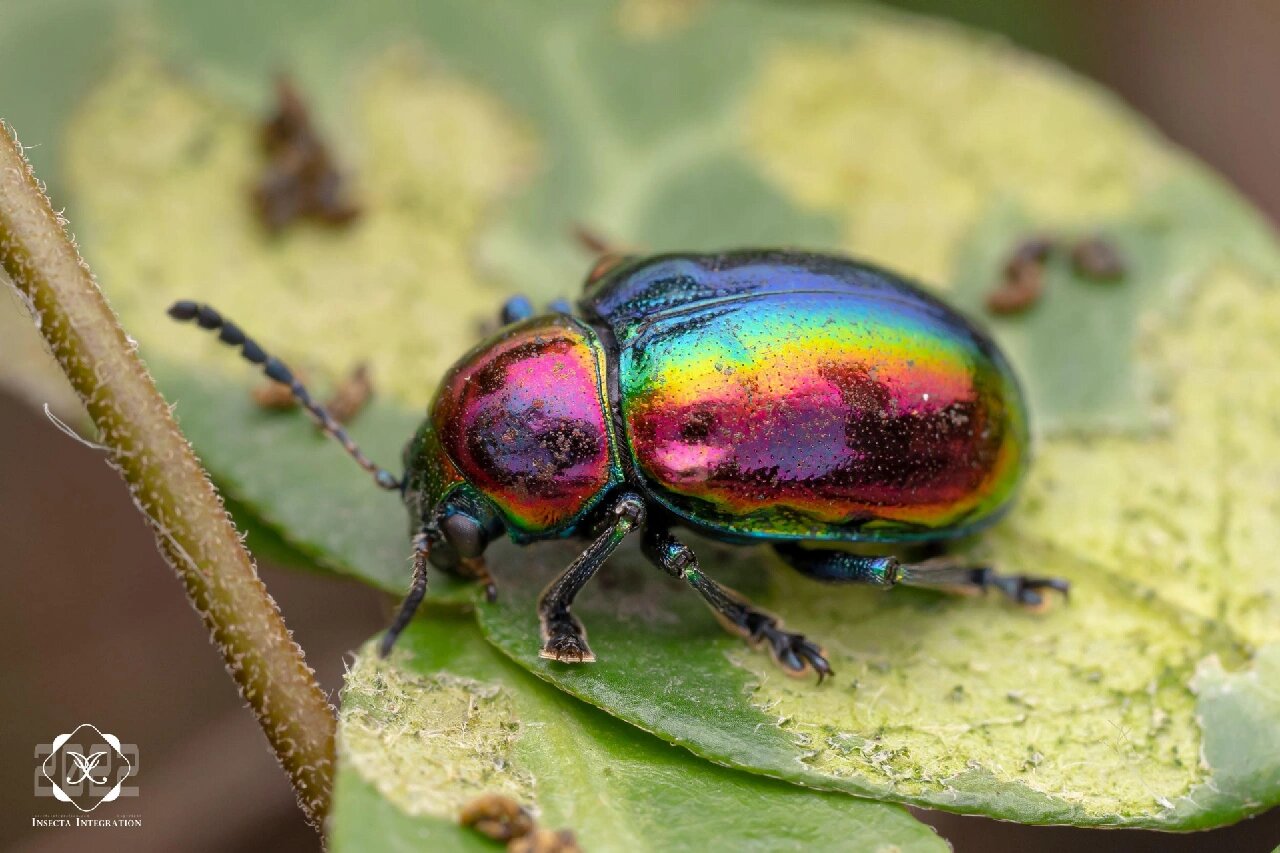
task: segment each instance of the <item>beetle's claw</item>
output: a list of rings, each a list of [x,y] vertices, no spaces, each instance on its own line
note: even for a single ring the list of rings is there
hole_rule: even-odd
[[[833,674],[830,664],[825,657],[821,648],[810,642],[804,640],[801,644],[801,653],[807,665],[805,669],[812,669],[817,675],[819,684],[821,684],[824,678]]]
[[[1053,590],[1061,594],[1065,600],[1069,599],[1069,593],[1070,585],[1068,581],[1057,578],[1023,577],[1019,579],[1018,601],[1034,607],[1044,604],[1044,597],[1038,590]]]
[[[563,663],[590,663],[596,660],[585,639],[579,635],[567,633],[562,633],[548,638],[539,653],[541,658],[557,661]]]
[[[825,677],[832,675],[833,671],[821,648],[800,634],[782,631],[776,622],[771,624],[767,623],[759,627],[752,639],[756,641],[764,641],[768,643],[772,656],[788,675],[802,677],[810,671],[816,672],[820,684]]]
[[[1044,587],[1055,590],[1061,594],[1064,600],[1069,601],[1070,595],[1070,582],[1064,579],[1058,578],[1050,578],[1045,580]]]
[[[1061,594],[1065,600],[1069,600],[1070,582],[1060,578],[1025,576],[991,576],[991,584],[999,589],[1009,598],[1019,604],[1032,609],[1042,608],[1047,603],[1040,590],[1052,590]]]

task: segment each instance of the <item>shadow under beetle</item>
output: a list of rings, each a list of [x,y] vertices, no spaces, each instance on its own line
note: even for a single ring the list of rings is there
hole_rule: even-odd
[[[786,673],[832,673],[820,647],[704,574],[693,551],[671,533],[676,525],[734,544],[769,543],[784,561],[810,577],[888,587],[901,584],[966,591],[995,588],[1020,604],[1039,605],[1044,588],[1068,592],[1060,579],[1004,575],[945,556],[914,562],[805,545],[829,543],[935,543],[974,532],[996,520],[1008,507],[1028,462],[1027,410],[1012,368],[990,338],[947,305],[892,273],[845,258],[799,252],[739,251],[711,255],[607,256],[596,265],[576,306],[561,304],[539,315],[522,296],[505,304],[502,329],[474,348],[447,373],[422,424],[405,449],[401,478],[372,463],[284,365],[211,308],[182,300],[168,312],[212,331],[291,390],[305,408],[384,489],[400,491],[410,515],[414,558],[412,588],[379,647],[385,656],[424,598],[428,565],[485,582],[490,599],[497,593],[481,557],[487,544],[504,530],[516,543],[573,536],[587,542],[580,556],[541,595],[542,657],[572,663],[594,661],[583,626],[571,610],[574,597],[629,534],[639,531],[644,554],[658,567],[693,586],[729,630],[767,648]]]

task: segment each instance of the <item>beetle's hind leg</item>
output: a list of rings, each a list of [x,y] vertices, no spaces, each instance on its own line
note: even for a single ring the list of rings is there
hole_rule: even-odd
[[[727,630],[742,637],[754,645],[766,644],[775,660],[790,675],[802,675],[812,669],[820,679],[833,673],[820,647],[808,640],[801,634],[784,631],[778,618],[756,607],[735,591],[722,586],[707,576],[700,570],[696,556],[690,548],[662,528],[650,527],[643,532],[642,550],[651,561],[670,575],[684,580],[697,591]]]
[[[1059,593],[1066,599],[1069,595],[1070,583],[1065,579],[1050,577],[1000,574],[990,566],[966,564],[954,557],[943,556],[916,563],[899,563],[897,584],[916,587],[940,589],[964,594],[995,589],[1016,603],[1032,608],[1043,606],[1045,601],[1042,591],[1051,590]]]
[[[1053,590],[1067,597],[1070,584],[1064,579],[1023,575],[1003,575],[988,566],[967,564],[953,556],[937,556],[918,562],[903,562],[892,556],[867,556],[835,550],[812,549],[793,544],[778,544],[773,547],[783,560],[802,573],[816,579],[827,581],[862,583],[886,588],[899,585],[938,589],[961,594],[975,593],[996,589],[1013,601],[1024,606],[1037,607],[1044,603],[1043,590]]]

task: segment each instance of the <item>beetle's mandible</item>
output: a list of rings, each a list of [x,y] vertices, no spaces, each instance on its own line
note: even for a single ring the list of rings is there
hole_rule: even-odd
[[[487,543],[505,531],[517,544],[569,536],[584,540],[583,553],[545,591],[539,603],[543,657],[573,664],[595,660],[583,627],[571,610],[575,595],[631,532],[639,533],[643,552],[656,566],[694,587],[727,628],[768,649],[788,674],[832,672],[819,646],[705,574],[692,550],[671,532],[681,526],[732,544],[769,544],[789,565],[814,578],[891,587],[899,584],[961,590],[995,588],[1020,604],[1040,605],[1044,589],[1068,592],[1062,579],[1004,575],[945,556],[915,562],[832,549],[834,543],[936,543],[980,530],[1007,510],[1028,463],[1028,417],[1022,393],[1007,360],[988,336],[946,304],[889,271],[841,257],[786,251],[737,251],[711,255],[607,256],[596,265],[576,306],[561,304],[539,314],[521,297],[502,308],[502,329],[470,351],[447,373],[420,428],[406,446],[402,478],[372,463],[285,366],[210,307],[182,300],[168,313],[213,331],[291,391],[317,422],[387,489],[399,491],[410,514],[414,559],[411,590],[379,648],[386,654],[423,599],[429,565],[484,582],[491,598],[496,591],[482,558]]]

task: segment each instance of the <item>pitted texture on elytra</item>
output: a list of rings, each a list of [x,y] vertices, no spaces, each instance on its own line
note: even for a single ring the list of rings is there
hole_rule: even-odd
[[[430,417],[443,448],[471,485],[494,501],[511,527],[522,534],[544,532],[572,523],[613,480],[610,419],[605,416],[604,355],[597,337],[579,322],[563,316],[548,316],[534,319],[501,332],[480,344],[447,374],[432,405]]]
[[[782,252],[745,252],[711,256],[669,257],[626,267],[591,291],[588,301],[618,329],[620,402],[631,453],[661,500],[690,522],[743,535],[895,540],[960,533],[992,519],[1008,502],[1023,471],[1028,441],[1024,405],[1011,369],[987,337],[949,307],[891,275],[842,259]]]

